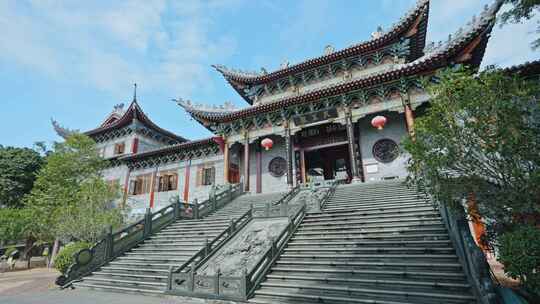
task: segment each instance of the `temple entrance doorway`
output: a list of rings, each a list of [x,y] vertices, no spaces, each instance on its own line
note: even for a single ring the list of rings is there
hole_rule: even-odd
[[[307,182],[315,182],[321,180],[343,179],[350,180],[351,173],[348,149],[346,144],[304,151],[305,155],[306,176]]]

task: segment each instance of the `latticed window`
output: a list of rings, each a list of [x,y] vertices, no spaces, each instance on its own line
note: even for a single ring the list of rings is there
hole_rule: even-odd
[[[144,175],[140,175],[136,177],[132,180],[130,181],[129,194],[133,195],[137,195],[149,193],[150,192],[151,184],[151,174],[146,174]]]
[[[198,168],[197,177],[197,184],[198,186],[202,186],[211,185],[215,183],[215,167],[213,166],[204,166]]]
[[[116,143],[115,145],[114,154],[116,155],[123,154],[125,151],[125,143],[123,142],[121,143]]]
[[[177,173],[171,172],[167,172],[169,173],[161,173],[159,177],[158,178],[158,189],[156,189],[160,192],[168,191],[172,191],[177,189],[177,183],[178,177]]]

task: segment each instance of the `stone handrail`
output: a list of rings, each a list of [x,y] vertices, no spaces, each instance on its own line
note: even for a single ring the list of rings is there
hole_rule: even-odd
[[[499,301],[496,291],[495,285],[491,276],[490,268],[484,254],[474,241],[465,214],[464,210],[451,210],[445,205],[441,203],[439,206],[440,212],[455,248],[458,256],[464,269],[466,275],[479,302],[483,304],[497,304]]]
[[[196,274],[196,269],[207,261],[211,254],[203,261],[190,268],[184,267],[189,271],[178,273],[170,273],[168,289],[169,294],[229,300],[246,301],[253,293],[264,278],[265,275],[278,257],[287,243],[302,221],[305,215],[306,205],[304,204],[293,216],[289,217],[289,222],[286,228],[281,232],[279,236],[272,241],[271,246],[257,262],[253,268],[248,272],[245,268],[241,276],[223,276],[219,271],[214,275],[200,275]],[[213,250],[212,254],[218,251]]]
[[[149,208],[142,219],[126,227],[114,232],[109,228],[104,237],[88,249],[82,249],[74,254],[74,263],[70,265],[66,273],[59,276],[56,280],[56,284],[65,287],[70,286],[72,282],[94,271],[143,241],[153,233],[160,230],[165,226],[173,222],[179,217],[180,203],[176,202],[154,212]]]
[[[338,185],[342,184],[346,181],[341,179],[337,179],[335,180],[334,180],[330,183],[328,185],[330,189],[326,193],[322,200],[319,201],[318,206],[318,212],[321,212],[328,201],[334,194],[336,189]]]
[[[74,254],[74,263],[69,267],[67,271],[56,279],[56,284],[65,287],[70,286],[72,282],[79,279],[111,261],[120,255],[138,245],[154,233],[180,218],[193,219],[197,219],[210,213],[228,203],[237,196],[241,194],[241,184],[227,186],[226,190],[211,195],[209,199],[204,201],[200,204],[196,201],[192,203],[186,203],[179,201],[172,203],[152,213],[149,207],[142,219],[126,227],[114,232],[109,228],[104,237],[88,249],[82,249]],[[188,209],[193,212],[187,212]]]
[[[246,225],[252,218],[252,209],[250,209],[240,217],[235,220],[231,220],[229,227],[224,230],[218,235],[210,241],[206,240],[206,245],[196,253],[187,261],[180,265],[175,266],[171,266],[169,270],[169,279],[171,279],[170,274],[175,273],[180,273],[190,271],[195,268],[199,265],[208,257],[220,248],[224,244],[238,231]]]
[[[183,203],[180,208],[181,213],[182,217],[194,219],[202,218],[222,207],[233,200],[241,194],[243,188],[241,183],[237,184],[229,184],[225,190],[220,192],[215,193],[210,195],[208,199],[201,202],[195,199],[192,203]]]

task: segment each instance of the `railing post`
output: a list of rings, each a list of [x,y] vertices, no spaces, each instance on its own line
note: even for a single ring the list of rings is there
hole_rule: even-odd
[[[188,287],[188,290],[192,292],[194,291],[194,287],[195,281],[194,277],[195,269],[196,265],[194,261],[190,269],[189,274],[190,279],[190,283]]]
[[[114,242],[112,234],[112,226],[109,225],[107,228],[106,240],[107,244],[106,259],[108,260],[112,258],[114,254],[114,250],[113,245],[114,247]]]
[[[251,288],[252,287],[248,286],[249,282],[247,270],[245,267],[242,271],[241,277],[240,288],[240,294],[242,294],[243,295],[245,300],[247,300],[248,294],[248,293]]]
[[[145,216],[143,233],[143,237],[146,238],[151,234],[151,232],[152,226],[151,228],[152,217],[151,208],[147,208],[146,211]]]
[[[208,256],[210,252],[208,237],[207,239],[206,237],[205,241],[204,250],[205,248],[204,253],[204,257]]]
[[[193,208],[192,206],[193,214],[193,219],[199,219],[199,210],[198,199],[194,199],[193,202]]]
[[[180,201],[181,200],[177,200],[174,204],[173,202],[173,208],[174,220],[175,220],[179,218],[179,211],[180,205],[179,207]]]
[[[282,202],[280,208],[281,206],[280,210],[281,212],[281,216],[287,216],[288,212],[288,200],[286,200]]]
[[[235,223],[233,219],[230,219],[229,234],[232,235],[235,229]]]
[[[275,238],[273,237],[270,238],[271,242],[271,257],[274,258],[277,253],[277,249],[275,241]]]
[[[270,202],[266,202],[265,215],[265,216],[267,219],[270,215]]]
[[[168,291],[172,290],[172,279],[173,267],[174,266],[170,265],[168,271],[167,289]]]
[[[220,279],[221,272],[219,267],[218,266],[214,279],[214,293],[215,295],[219,295],[220,294],[219,290],[220,282],[219,283]]]

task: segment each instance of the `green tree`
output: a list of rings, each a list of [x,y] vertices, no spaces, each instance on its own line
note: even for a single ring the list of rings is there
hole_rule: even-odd
[[[415,121],[415,139],[406,139],[404,143],[405,149],[412,155],[409,165],[410,177],[418,186],[424,188],[441,202],[458,207],[464,201],[470,192],[476,195],[480,212],[487,220],[488,241],[495,246],[499,237],[505,232],[535,220],[540,214],[540,140],[540,105],[537,98],[540,94],[540,88],[537,81],[529,81],[505,75],[502,71],[491,70],[475,75],[471,71],[461,68],[455,71],[448,70],[438,74],[439,84],[428,86],[428,91],[431,96],[430,106],[425,115]]]
[[[23,240],[31,236],[28,233],[31,222],[31,218],[28,210],[24,208],[20,209],[14,208],[0,208],[0,244],[5,243]]]
[[[119,196],[119,187],[111,187],[102,178],[101,173],[108,163],[98,155],[94,140],[82,134],[74,134],[64,142],[55,144],[53,151],[46,157],[46,164],[39,172],[32,191],[26,198],[25,203],[32,217],[31,234],[36,240],[49,241],[55,240],[56,245],[60,240],[65,242],[73,240],[92,241],[110,225],[118,226],[122,221],[122,216],[119,210],[112,208],[111,202]],[[53,255],[57,251],[53,249]]]
[[[511,5],[511,8],[501,14],[501,24],[503,25],[509,23],[519,23],[524,20],[528,20],[532,18],[536,12],[540,9],[540,0],[504,0],[504,3]],[[540,38],[536,38],[532,43],[532,47],[535,49],[540,47]],[[537,33],[540,33],[540,27],[537,28]]]
[[[4,147],[0,145],[0,206],[18,208],[23,206],[22,197],[30,192],[36,178],[36,174],[43,164],[43,158],[39,153],[31,149],[26,148]]]

